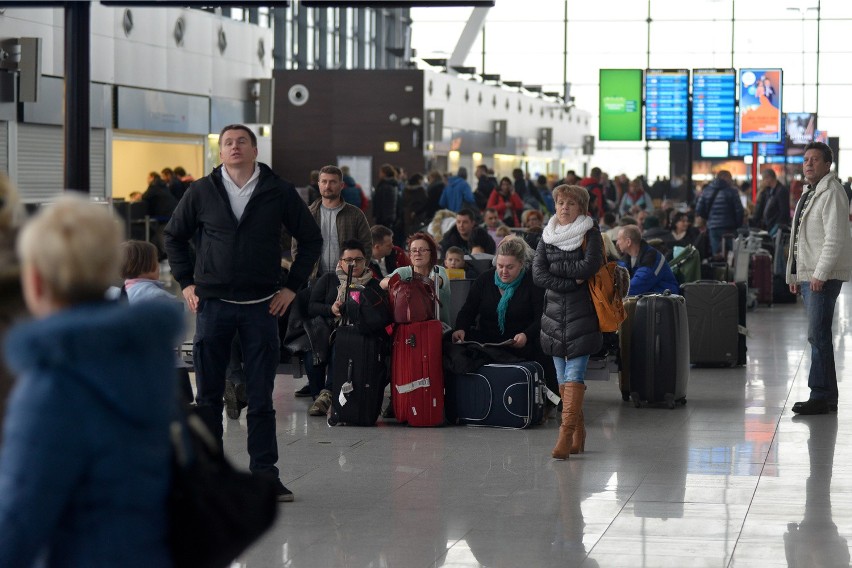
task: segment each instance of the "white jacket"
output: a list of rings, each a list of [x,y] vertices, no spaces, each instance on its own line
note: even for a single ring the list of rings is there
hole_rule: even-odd
[[[807,190],[815,192],[802,215],[799,228],[797,222],[799,211],[805,201],[804,194],[797,204],[793,222],[792,237],[799,233],[795,252],[792,243],[788,254],[786,274],[787,283],[808,281],[813,278],[824,281],[832,279],[847,281],[852,277],[852,237],[850,233],[849,210],[849,201],[840,183],[833,172],[829,172],[817,184],[815,188]],[[794,254],[796,259],[796,275],[791,273]]]

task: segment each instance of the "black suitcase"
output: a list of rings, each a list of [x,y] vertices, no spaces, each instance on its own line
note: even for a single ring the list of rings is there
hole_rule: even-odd
[[[735,366],[738,360],[739,344],[739,292],[737,286],[731,283],[712,281],[698,281],[681,285],[681,292],[685,299],[688,319],[690,364],[714,366],[715,365]]]
[[[389,340],[380,335],[366,335],[359,333],[353,326],[345,326],[337,329],[335,333],[332,361],[332,406],[328,421],[329,425],[342,425],[371,426],[375,425],[381,411],[385,388],[388,383],[389,369]]]
[[[776,233],[775,240],[775,247],[773,269],[772,294],[774,303],[795,303],[797,300],[797,295],[790,292],[789,287],[786,281],[786,266],[790,243],[791,235],[789,228],[785,227],[780,227]]]
[[[637,299],[632,328],[630,366],[630,397],[637,408],[643,403],[665,403],[672,410],[677,402],[686,403],[686,394],[689,372],[689,338],[686,306],[683,296],[668,294],[647,294]]]
[[[737,365],[746,365],[747,361],[746,326],[746,318],[748,299],[748,287],[746,283],[742,282],[736,283],[738,298],[738,314],[739,316]]]
[[[461,424],[512,429],[523,429],[538,424],[543,420],[544,404],[543,394],[544,372],[540,364],[533,361],[510,364],[487,364],[473,372],[452,377],[447,387],[453,391],[447,398],[447,404],[455,406],[447,411],[448,417],[454,417],[456,422]]]

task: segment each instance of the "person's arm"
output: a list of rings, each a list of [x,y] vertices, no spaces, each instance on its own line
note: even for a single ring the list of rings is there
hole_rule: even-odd
[[[599,231],[593,230],[587,231],[586,240],[586,248],[583,255],[579,259],[571,261],[567,260],[551,263],[550,268],[550,272],[559,277],[566,278],[572,278],[583,281],[587,280],[593,277],[603,264],[603,258],[602,239]]]
[[[739,194],[735,191],[736,195],[732,194],[734,205],[733,203],[734,208],[735,216],[736,227],[740,227],[743,225],[744,215],[744,210],[741,199],[739,198]]]
[[[88,452],[85,442],[90,434],[76,413],[69,411],[81,397],[61,384],[66,377],[53,377],[52,381],[39,380],[39,385],[27,384],[10,400],[5,421],[5,432],[0,461],[0,487],[3,497],[0,501],[0,566],[32,566],[54,536],[60,515],[66,508],[77,484],[84,475],[86,466],[94,457]]]
[[[545,289],[561,293],[573,292],[579,286],[574,278],[564,278],[554,275],[550,269],[550,264],[547,259],[545,249],[546,245],[543,239],[539,244],[533,262],[533,278],[536,285]]]
[[[492,208],[496,209],[497,208],[499,196],[497,190],[493,190],[488,199],[486,207],[488,208]],[[499,210],[497,215],[500,215]]]
[[[817,286],[819,291],[822,287],[821,283],[827,281],[833,271],[843,247],[843,240],[849,239],[849,203],[842,189],[829,188],[823,201],[821,215],[808,218],[821,219],[825,228],[824,239],[811,279],[812,287],[815,280],[820,282]],[[812,198],[817,199],[818,195]]]
[[[190,241],[198,228],[199,191],[206,188],[200,188],[199,183],[195,182],[189,188],[164,229],[164,236],[165,246],[172,275],[182,289],[194,284],[193,274],[194,270],[190,245]]]
[[[294,292],[298,291],[306,284],[321,253],[323,241],[322,233],[315,219],[292,185],[288,183],[284,188],[285,196],[283,200],[282,223],[286,229],[298,243],[298,249],[290,269],[287,281],[286,288]]]

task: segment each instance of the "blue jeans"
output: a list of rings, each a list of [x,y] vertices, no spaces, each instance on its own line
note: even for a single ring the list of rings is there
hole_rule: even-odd
[[[713,256],[722,252],[722,236],[725,234],[730,234],[736,231],[733,229],[709,228],[708,229],[709,239]],[[732,249],[733,243],[733,239],[730,237],[725,238],[725,250],[728,251]]]
[[[838,399],[838,388],[832,340],[832,326],[835,307],[842,285],[842,280],[829,280],[824,283],[822,292],[811,291],[809,282],[799,282],[808,317],[808,340],[811,346],[811,365],[808,380],[808,385],[811,390],[810,399],[824,400],[834,404]]]
[[[204,299],[199,302],[193,351],[197,386],[197,412],[221,445],[223,433],[223,398],[226,371],[230,357],[233,337],[238,332],[243,355],[248,405],[247,413],[248,437],[247,449],[250,457],[250,470],[255,473],[263,473],[278,476],[278,454],[275,413],[272,398],[275,376],[280,357],[277,318],[269,313],[269,301],[256,304],[234,304],[215,299]]]
[[[584,378],[590,356],[586,355],[570,359],[563,357],[553,357],[554,363],[556,370],[557,383],[562,384],[573,382],[584,383]]]

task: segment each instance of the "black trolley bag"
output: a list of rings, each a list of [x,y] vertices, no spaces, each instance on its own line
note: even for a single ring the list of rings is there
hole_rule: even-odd
[[[359,305],[351,298],[351,268],[347,285],[347,305],[341,325],[333,333],[332,379],[332,404],[328,421],[329,425],[375,426],[381,411],[385,388],[388,383],[390,358],[390,342],[383,330],[367,333],[352,322],[352,313]],[[379,310],[384,308],[365,305],[365,309]],[[364,297],[359,297],[359,301],[365,301]]]
[[[786,281],[786,267],[791,237],[791,232],[789,227],[785,226],[779,226],[775,236],[775,244],[772,283],[772,294],[774,303],[795,303],[797,300],[797,295],[790,292],[789,287]]]
[[[637,409],[644,403],[664,403],[672,410],[678,402],[685,404],[689,370],[689,341],[686,305],[683,297],[667,293],[640,296],[637,300],[632,326],[632,335],[630,347],[630,397]]]
[[[523,429],[538,424],[543,420],[544,404],[543,396],[544,372],[540,364],[533,361],[502,364],[486,364],[473,372],[454,377],[453,384],[457,420],[459,424],[493,427],[511,429]]]
[[[707,280],[696,281],[681,285],[681,291],[686,303],[689,335],[689,360],[691,364],[710,366],[734,366],[738,364],[739,356],[739,287],[732,283]]]

